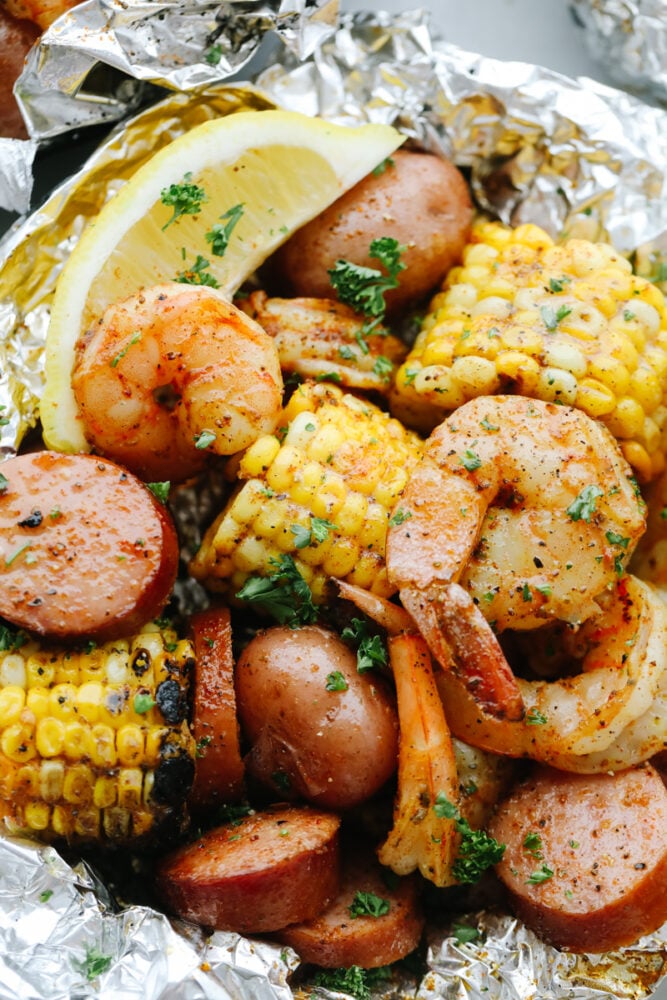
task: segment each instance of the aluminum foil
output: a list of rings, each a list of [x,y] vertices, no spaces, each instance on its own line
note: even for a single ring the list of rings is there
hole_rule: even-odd
[[[527,64],[503,63],[458,50],[433,36],[424,13],[348,15],[333,23],[333,2],[230,2],[219,6],[196,0],[87,0],[49,30],[17,87],[35,142],[88,123],[118,119],[159,92],[162,99],[117,128],[80,172],[60,187],[40,210],[8,234],[0,249],[0,447],[9,455],[37,420],[42,374],[42,354],[50,300],[61,268],[86,222],[153,151],[199,121],[238,109],[281,105],[346,122],[369,120],[393,123],[424,148],[442,150],[468,171],[478,203],[507,222],[536,221],[553,233],[608,237],[628,254],[649,242],[657,255],[667,232],[667,121],[663,111],[588,81],[577,82]],[[132,905],[117,910],[105,889],[86,867],[70,868],[52,849],[0,839],[0,997],[250,997],[285,1000],[294,994],[285,977],[297,962],[292,954],[230,934],[205,938],[200,929],[171,924],[158,912]],[[466,946],[445,931],[432,942],[428,958],[430,970],[417,990],[420,997],[550,998],[645,997],[661,974],[666,952],[661,935],[615,958],[594,959],[560,955],[506,915],[478,914],[473,918],[482,936]],[[252,74],[253,84],[216,84],[245,65],[249,74],[254,59],[269,67]],[[280,36],[284,47],[267,51],[271,37]]]
[[[617,84],[658,103],[667,106],[667,2],[663,0],[571,0],[572,11],[584,30],[585,41],[590,54],[603,66],[610,79]]]

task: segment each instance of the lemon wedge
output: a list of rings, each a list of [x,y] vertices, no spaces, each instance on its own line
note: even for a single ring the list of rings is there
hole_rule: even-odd
[[[234,114],[200,124],[159,151],[130,178],[87,227],[63,269],[56,288],[46,342],[45,389],[39,406],[45,442],[50,449],[69,452],[89,451],[71,386],[76,341],[111,303],[152,284],[177,279],[215,285],[229,297],[292,232],[308,222],[390,155],[404,140],[391,126],[371,124],[348,128],[294,112],[269,110]]]

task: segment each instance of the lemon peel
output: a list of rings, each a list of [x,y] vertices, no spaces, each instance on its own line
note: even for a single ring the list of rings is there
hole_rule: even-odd
[[[370,124],[351,128],[286,110],[237,113],[200,124],[159,151],[130,178],[87,227],[63,269],[56,288],[46,342],[45,387],[39,407],[46,447],[70,453],[89,450],[71,383],[77,341],[110,304],[148,286],[177,278],[178,273],[206,262],[206,271],[228,297],[297,229],[312,219],[385,159],[405,140],[392,126]],[[192,214],[184,213],[174,219],[174,208],[162,200],[162,193],[173,184],[192,183],[205,192]],[[232,209],[244,206],[230,234],[223,256],[216,256],[206,236]]]

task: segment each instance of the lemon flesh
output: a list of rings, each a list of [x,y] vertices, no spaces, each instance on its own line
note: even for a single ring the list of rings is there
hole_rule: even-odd
[[[89,451],[71,384],[76,342],[112,303],[150,285],[172,279],[194,266],[199,256],[207,261],[206,273],[214,277],[221,291],[230,297],[258,266],[298,228],[312,219],[392,153],[405,139],[391,126],[369,125],[350,128],[287,111],[242,112],[204,123],[170,143],[142,166],[89,224],[69,258],[57,283],[46,340],[45,389],[39,406],[44,440],[48,448],[68,452]],[[170,224],[174,209],[160,199],[164,189],[188,181],[206,192],[196,215],[183,214]],[[214,255],[205,234],[238,204],[244,206],[222,257]]]

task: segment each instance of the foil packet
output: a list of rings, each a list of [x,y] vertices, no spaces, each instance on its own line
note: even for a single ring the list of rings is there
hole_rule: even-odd
[[[43,351],[51,297],[62,267],[84,226],[131,173],[158,148],[201,121],[237,110],[282,106],[351,124],[368,121],[393,123],[420,147],[445,153],[467,172],[479,206],[508,223],[536,222],[552,233],[610,238],[627,255],[642,253],[650,268],[661,264],[661,242],[667,246],[667,120],[664,112],[591,81],[575,81],[529,64],[499,62],[457,49],[436,36],[424,11],[336,16],[336,3],[287,0],[215,4],[201,1],[88,0],[58,21],[46,34],[16,88],[33,136],[24,149],[90,124],[119,120],[148,101],[149,107],[118,125],[81,170],[59,187],[39,210],[11,230],[0,246],[0,448],[10,456],[37,422],[43,375]],[[175,923],[149,907],[117,906],[108,890],[84,864],[72,867],[50,847],[2,838],[0,858],[0,997],[255,997],[261,999],[334,995],[320,987],[299,983],[296,955],[267,944]],[[571,956],[554,951],[510,916],[486,911],[456,918],[475,929],[474,940],[462,941],[454,925],[433,932],[427,956],[428,972],[417,979],[377,986],[372,995],[516,1000],[647,996],[660,978],[667,955],[664,931],[614,956]],[[244,67],[249,77],[244,83],[221,83]],[[0,191],[3,175],[17,177],[16,168],[5,169],[0,147]]]
[[[626,88],[648,100],[667,106],[667,3],[663,0],[571,0],[570,6],[578,22],[583,27],[585,42],[590,54],[605,70],[610,79],[619,86]]]

